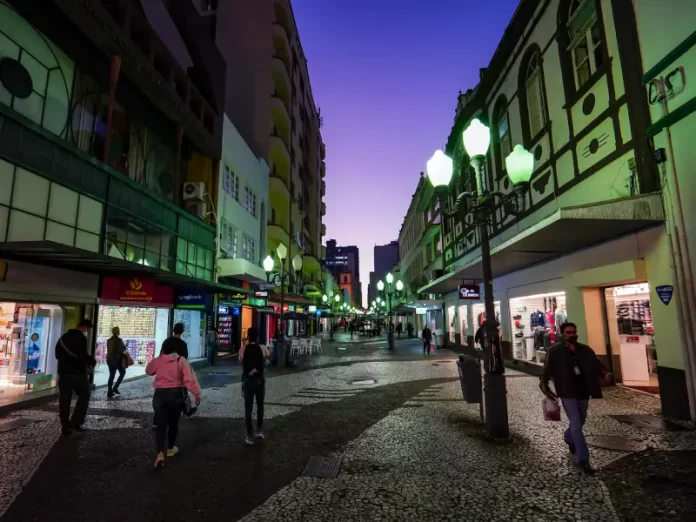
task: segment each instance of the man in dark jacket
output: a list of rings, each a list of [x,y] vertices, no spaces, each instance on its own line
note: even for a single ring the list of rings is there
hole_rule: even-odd
[[[188,360],[188,351],[187,344],[181,337],[184,332],[184,327],[183,323],[176,323],[173,328],[173,335],[164,341],[162,347],[162,353],[175,353]]]
[[[560,399],[569,421],[569,427],[564,434],[564,439],[570,451],[574,455],[579,466],[586,474],[595,472],[589,464],[589,450],[582,431],[587,415],[589,398],[602,398],[601,383],[602,378],[607,379],[609,375],[604,368],[591,348],[577,342],[577,326],[573,323],[568,322],[561,325],[563,340],[550,348],[546,357],[540,385],[542,392],[553,399]],[[555,393],[548,387],[551,379],[554,383]]]
[[[430,345],[432,338],[432,333],[428,325],[425,325],[421,335],[422,340],[423,344],[423,349],[424,355],[428,355],[430,351]]]
[[[74,430],[79,432],[86,431],[82,426],[85,420],[90,398],[90,384],[88,375],[96,364],[95,358],[89,352],[86,334],[94,327],[89,319],[83,319],[75,329],[71,329],[60,338],[55,348],[55,353],[58,365],[59,413],[63,435],[67,436]],[[70,405],[73,393],[77,394],[77,402],[71,419],[70,417]]]

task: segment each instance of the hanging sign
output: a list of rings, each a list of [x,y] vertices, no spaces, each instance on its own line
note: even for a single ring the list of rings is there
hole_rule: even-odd
[[[257,291],[254,293],[254,297],[259,298],[268,298],[268,291]]]
[[[464,300],[479,300],[481,296],[480,289],[478,285],[459,285],[459,299]]]
[[[122,278],[120,286],[120,292],[119,301],[153,302],[155,284],[153,280],[134,277],[129,278]]]
[[[662,285],[655,288],[657,294],[659,298],[665,305],[669,304],[672,298],[673,294],[673,285]]]

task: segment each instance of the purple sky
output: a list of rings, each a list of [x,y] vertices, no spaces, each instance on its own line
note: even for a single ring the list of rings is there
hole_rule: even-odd
[[[314,98],[321,109],[324,122],[322,132],[327,151],[326,239],[336,238],[339,245],[357,245],[360,249],[363,295],[366,302],[369,273],[373,268],[373,246],[396,239],[421,172],[435,149],[443,147],[453,124],[458,91],[475,87],[480,68],[486,67],[517,5],[517,0],[492,0],[481,2],[458,0],[351,0],[293,0],[293,7],[304,50],[308,60]]]

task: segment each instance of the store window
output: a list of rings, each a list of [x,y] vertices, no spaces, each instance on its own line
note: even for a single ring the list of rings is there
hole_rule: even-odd
[[[112,329],[117,326],[120,331],[120,337],[124,341],[127,350],[135,364],[127,369],[127,376],[131,377],[144,374],[146,365],[158,354],[162,344],[169,334],[169,308],[155,308],[103,305],[99,307],[98,318],[97,345],[96,353],[97,365],[95,369],[94,380],[95,385],[99,386],[107,383],[109,375],[107,364],[107,341],[112,335]]]
[[[457,323],[456,310],[456,306],[449,306],[448,309],[448,327],[449,337],[450,341],[454,343],[456,341],[455,336],[455,331]]]
[[[510,312],[513,349],[513,359],[539,364],[543,364],[549,348],[560,339],[560,325],[567,321],[566,299],[564,291],[555,293],[541,294],[518,298],[510,299]]]
[[[467,316],[468,312],[468,307],[465,305],[460,305],[458,308],[459,332],[460,334],[460,343],[464,345],[467,343],[468,331],[468,320]]]
[[[199,310],[194,310],[174,309],[174,324],[181,323],[184,325],[184,332],[181,337],[188,344],[189,360],[192,360],[204,357],[204,339],[206,314]]]
[[[178,238],[177,247],[176,272],[187,276],[210,281],[213,277],[213,251],[190,241]]]
[[[56,386],[57,378],[57,363],[53,349],[62,334],[64,319],[64,312],[60,306],[44,304],[29,304],[10,302],[0,302],[0,402],[19,400],[25,393],[45,390]]]
[[[657,365],[657,355],[654,339],[654,329],[649,286],[646,282],[605,289],[608,334],[611,353],[612,370],[616,380],[627,386],[658,394]]]

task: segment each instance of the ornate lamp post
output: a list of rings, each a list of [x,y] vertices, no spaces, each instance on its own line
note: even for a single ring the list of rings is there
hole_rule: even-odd
[[[276,335],[279,340],[284,342],[284,334],[282,331],[282,316],[284,312],[285,300],[285,287],[295,286],[302,287],[303,283],[301,276],[301,272],[303,263],[302,256],[298,254],[293,258],[292,263],[293,272],[285,272],[285,259],[287,255],[287,247],[281,243],[277,248],[276,253],[280,261],[280,270],[277,272],[273,272],[275,264],[273,257],[269,255],[263,260],[263,267],[267,275],[267,282],[281,288],[280,314],[277,321],[277,328]]]
[[[502,215],[501,223],[511,215],[521,214],[525,208],[525,196],[529,188],[529,181],[533,172],[534,156],[518,144],[505,160],[507,173],[513,185],[513,191],[507,194],[489,189],[485,172],[486,155],[490,142],[490,130],[475,118],[463,133],[464,146],[476,174],[476,191],[459,193],[452,209],[446,210],[448,190],[453,171],[453,160],[438,149],[427,163],[428,176],[435,189],[440,205],[441,212],[444,217],[458,217],[463,222],[471,215],[480,237],[482,271],[485,300],[484,344],[485,366],[484,386],[485,394],[486,428],[489,436],[502,439],[508,438],[509,432],[503,357],[498,331],[498,325],[495,319],[489,234],[489,227],[496,223],[497,215]]]
[[[394,276],[390,273],[388,273],[385,278],[387,283],[386,287],[384,282],[380,280],[377,284],[377,288],[380,293],[387,296],[387,307],[388,323],[387,327],[388,347],[389,351],[394,349],[394,343],[392,327],[392,298],[401,296],[404,286],[401,280],[398,280],[394,286]]]

